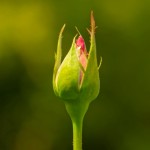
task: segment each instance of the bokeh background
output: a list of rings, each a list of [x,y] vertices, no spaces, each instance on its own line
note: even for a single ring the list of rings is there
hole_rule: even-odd
[[[89,36],[86,30],[89,26],[90,11],[93,10],[97,26],[96,36],[98,61],[103,57],[103,62],[100,70],[101,84],[101,91],[96,100],[92,102],[86,115],[84,120],[83,137],[83,150],[150,150],[150,1],[148,0],[89,0],[78,0],[74,1],[64,0],[16,0],[4,1],[0,0],[0,5],[0,150],[72,150],[72,127],[70,119],[66,112],[64,104],[54,95],[52,87],[52,79],[54,60],[54,54],[57,44],[58,34],[63,24],[67,24],[64,34],[63,43],[63,58],[70,48],[73,37],[77,33],[74,27],[77,26],[85,40],[89,49]]]

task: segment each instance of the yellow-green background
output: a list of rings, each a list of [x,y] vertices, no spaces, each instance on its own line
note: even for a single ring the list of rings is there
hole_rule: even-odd
[[[58,34],[63,24],[67,24],[63,37],[63,55],[64,57],[71,45],[72,39],[77,32],[74,27],[77,26],[85,39],[88,48],[89,46],[89,36],[86,30],[89,25],[90,10],[93,10],[97,26],[96,35],[98,62],[101,55],[104,59],[100,70],[101,84],[101,92],[97,98],[90,106],[89,110],[85,116],[83,132],[83,150],[150,150],[150,0],[78,0],[74,1],[64,0],[21,0],[0,1],[0,2],[0,150],[72,150],[72,128],[70,118],[66,112],[64,104],[54,95],[52,87],[52,79],[54,60],[54,52],[56,49]]]

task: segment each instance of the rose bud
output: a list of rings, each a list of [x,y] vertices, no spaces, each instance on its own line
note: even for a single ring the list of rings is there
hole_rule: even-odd
[[[91,30],[89,31],[90,35],[90,48],[89,52],[87,52],[85,43],[83,38],[81,34],[76,40],[76,35],[73,40],[72,45],[68,53],[62,62],[61,61],[62,50],[61,46],[62,40],[62,34],[64,30],[65,26],[65,24],[62,28],[59,35],[58,43],[57,48],[57,52],[55,58],[55,62],[53,78],[53,87],[56,94],[64,100],[68,101],[78,101],[82,99],[83,102],[84,100],[89,102],[95,99],[99,93],[100,87],[99,71],[97,63],[96,49],[95,34],[95,23],[92,12],[91,15]]]

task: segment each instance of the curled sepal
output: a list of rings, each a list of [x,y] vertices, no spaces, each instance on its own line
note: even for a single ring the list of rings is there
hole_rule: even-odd
[[[55,82],[56,76],[56,75],[61,64],[62,50],[62,45],[61,47],[62,43],[62,34],[64,30],[65,26],[65,25],[64,23],[63,27],[62,27],[58,38],[57,51],[55,55],[55,62],[53,74],[53,88],[56,95],[58,95]]]

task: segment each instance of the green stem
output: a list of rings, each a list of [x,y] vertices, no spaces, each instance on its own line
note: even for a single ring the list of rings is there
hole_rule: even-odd
[[[65,105],[66,103],[66,108],[68,113],[70,116],[72,122],[73,130],[73,150],[82,150],[82,131],[83,119],[86,112],[88,108],[88,104],[89,105],[87,102],[83,101],[83,102],[79,100],[79,102],[77,99],[77,103],[75,100],[76,103],[67,103],[66,101]]]
[[[83,119],[79,120],[78,122],[76,121],[72,121],[73,127],[73,150],[82,150],[82,129]]]

